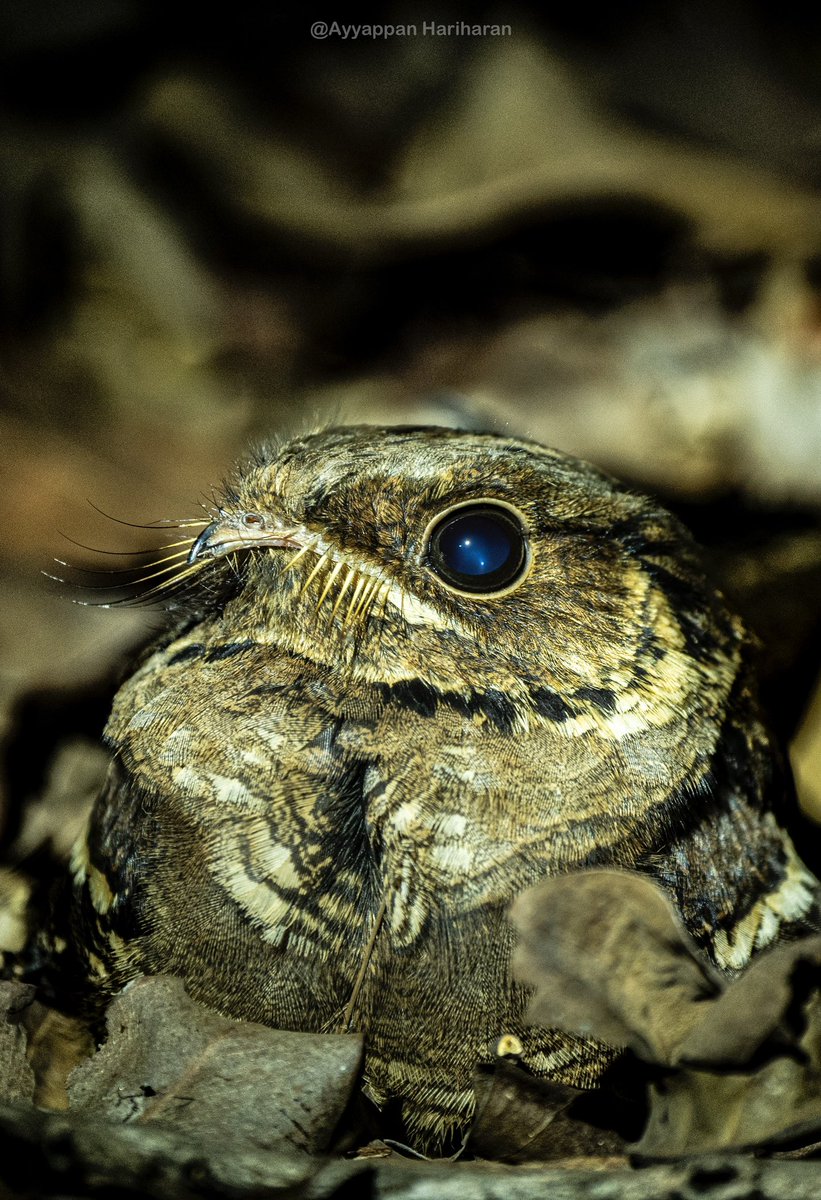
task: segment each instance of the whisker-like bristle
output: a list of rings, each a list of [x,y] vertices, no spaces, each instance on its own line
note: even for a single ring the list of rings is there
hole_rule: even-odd
[[[190,527],[209,524],[212,519],[210,515],[206,518],[182,519],[164,519],[149,523],[136,523],[124,520],[107,513],[96,505],[93,501],[87,498],[87,503],[97,512],[107,519],[119,524],[133,528],[148,529],[177,528]]]
[[[234,577],[237,582],[241,582],[241,576],[239,568],[238,556],[236,552],[231,552],[226,556],[225,560]]]
[[[363,587],[367,585],[367,576],[359,575],[357,581],[354,591],[349,602],[343,624],[348,625],[351,619],[352,612],[356,606],[361,595]]]
[[[122,590],[126,588],[135,588],[154,579],[167,575],[173,575],[178,572],[181,560],[153,573],[118,583],[98,586],[80,583],[52,575],[47,572],[41,572],[47,577],[67,586],[85,590],[101,591]],[[195,564],[198,569],[203,564]],[[151,566],[156,564],[147,564]]]
[[[198,574],[203,569],[204,563],[195,563],[184,570],[166,579],[150,588],[146,592],[129,595],[108,601],[73,601],[87,606],[109,608],[124,606],[129,607],[137,607],[151,605],[158,597],[174,595],[183,585],[187,579]]]
[[[357,577],[357,573],[351,566],[347,564],[347,573],[341,585],[331,613],[331,620],[335,616],[341,605],[343,598],[351,584]]]
[[[68,535],[58,530],[61,537],[76,547],[98,554],[109,556],[130,557],[147,556],[162,550],[183,546],[190,546],[191,542],[190,538],[170,543],[164,543],[156,547],[150,547],[142,550],[122,551],[113,551],[87,545],[72,538]]]
[[[186,560],[188,550],[184,549],[174,554],[135,566],[109,569],[79,566],[57,558],[53,559],[57,563],[75,572],[90,575],[133,575],[137,572],[168,562]],[[185,546],[190,545],[186,540]]]
[[[386,632],[387,628],[385,618],[389,594],[392,586],[390,580],[385,579],[381,584],[376,600],[378,607],[375,618],[376,634],[379,643],[381,643]]]
[[[41,569],[40,573],[43,577],[63,585],[72,586],[80,588],[83,586],[72,581],[66,580],[47,571]]]
[[[358,603],[355,607],[351,617],[352,623],[364,619],[367,608],[379,585],[379,579],[372,579],[367,582],[363,590]]]
[[[324,567],[327,563],[330,556],[329,552],[325,551],[319,558],[304,582],[300,590],[300,595],[305,594],[313,581]]]
[[[374,611],[375,605],[383,593],[385,582],[384,578],[381,574],[376,580],[373,588],[368,598],[368,602],[363,611],[362,616],[363,621],[369,621]]]
[[[283,572],[286,573],[294,567],[299,560],[309,551],[310,547],[308,546],[302,546],[283,567]]]
[[[317,602],[317,610],[320,610],[334,583],[345,565],[343,560],[339,560],[331,570],[326,580]]]

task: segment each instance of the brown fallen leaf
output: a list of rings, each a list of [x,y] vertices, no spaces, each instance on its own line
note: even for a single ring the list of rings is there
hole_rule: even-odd
[[[288,1032],[227,1018],[189,999],[182,980],[168,976],[145,977],[128,986],[110,1005],[107,1015],[108,1040],[92,1059],[76,1068],[68,1082],[70,1109],[114,1121],[172,1125],[200,1141],[226,1139],[277,1152],[320,1153],[328,1149],[357,1080],[362,1054],[362,1039],[354,1035],[325,1035]]]
[[[722,977],[698,954],[664,894],[645,878],[627,872],[591,870],[548,879],[516,898],[510,916],[521,938],[513,960],[513,973],[536,990],[528,1013],[529,1021],[628,1047],[649,1062],[674,1063],[679,1047],[702,1016],[704,1002],[721,994]]]
[[[821,985],[821,937],[809,937],[767,951],[754,961],[738,979],[729,982],[721,995],[704,1008],[702,1016],[679,1046],[677,1060],[682,1064],[720,1069],[749,1068],[781,1053],[793,1054],[802,1057],[807,1049],[821,1067],[821,1043],[801,1049],[806,1038],[807,1020],[806,1006],[817,996]]]
[[[21,1022],[27,1038],[26,1054],[35,1078],[34,1103],[43,1108],[59,1111],[68,1109],[67,1081],[70,1074],[81,1062],[90,1058],[95,1050],[95,1043],[89,1026],[82,1019],[51,1008],[35,999],[22,1013]]]
[[[382,1140],[376,1139],[358,1148],[354,1157],[358,1159],[378,1159],[391,1158],[396,1152]]]
[[[739,979],[727,981],[712,968],[683,929],[667,896],[646,878],[625,872],[592,870],[545,881],[518,898],[510,912],[521,938],[514,960],[513,972],[536,989],[528,1013],[530,1020],[629,1047],[648,1062],[672,1066],[749,1067],[796,1044],[805,1024],[795,1016],[821,984],[821,937],[810,937],[774,949],[758,957]]]
[[[783,947],[761,958],[750,971],[728,987],[720,1004],[714,1005],[713,1020],[705,1020],[693,1039],[693,1049],[703,1058],[715,1051],[716,1067],[709,1071],[685,1067],[650,1084],[649,1122],[641,1140],[631,1149],[639,1158],[656,1159],[723,1150],[755,1149],[758,1153],[787,1148],[808,1156],[821,1135],[821,999],[818,969],[818,938]],[[773,1018],[776,1000],[782,1004],[777,1030],[782,1048],[762,1062],[760,1046],[751,1038],[753,1052],[746,1068],[740,1060],[731,1071],[721,1069],[723,1063],[732,1062],[731,1053],[720,1053],[723,1032],[727,1034],[726,1046],[741,1048],[738,1032],[747,1022],[752,1030],[766,1024],[759,1015],[763,1011]],[[769,991],[760,1008],[755,1001]],[[808,996],[808,985],[814,980],[814,988]]]
[[[0,1101],[29,1101],[33,1099],[35,1088],[34,1074],[26,1058],[26,1034],[20,1023],[20,1015],[34,998],[34,987],[16,982],[0,982]]]
[[[536,1079],[514,1063],[499,1059],[493,1067],[477,1073],[474,1081],[477,1101],[476,1114],[470,1131],[469,1146],[472,1153],[482,1158],[506,1162],[547,1161],[556,1159],[595,1158],[605,1157],[614,1165],[626,1165],[624,1138],[613,1130],[590,1123],[586,1102],[591,1098],[591,1092],[545,1080]]]
[[[791,1148],[812,1145],[821,1134],[821,937],[806,938],[761,955],[740,978],[726,982],[705,962],[679,924],[669,899],[647,879],[621,872],[591,871],[545,881],[516,900],[511,914],[522,938],[513,970],[536,990],[528,1015],[532,1021],[627,1046],[660,1069],[646,1071],[650,1114],[643,1137],[629,1149],[640,1158],[663,1158],[725,1150]]]

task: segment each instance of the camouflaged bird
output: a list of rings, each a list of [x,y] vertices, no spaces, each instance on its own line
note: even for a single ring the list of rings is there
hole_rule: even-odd
[[[113,755],[109,777],[75,857],[61,968],[102,999],[142,972],[180,974],[193,997],[227,1014],[294,1030],[363,1031],[366,1041],[364,1090],[377,1106],[400,1101],[408,1137],[430,1149],[457,1138],[470,1122],[476,1064],[491,1062],[499,1035],[516,1034],[531,1072],[581,1086],[593,1085],[616,1053],[591,1041],[524,1024],[525,993],[509,978],[513,936],[506,913],[515,896],[546,876],[595,864],[635,869],[654,877],[672,895],[691,934],[721,968],[736,970],[771,941],[817,927],[819,890],[778,821],[787,790],[778,756],[756,714],[744,631],[705,579],[692,540],[670,514],[585,463],[529,442],[443,429],[347,427],[312,434],[263,451],[235,475],[207,526],[166,569],[175,586],[193,586],[167,635],[119,690],[106,732]]]

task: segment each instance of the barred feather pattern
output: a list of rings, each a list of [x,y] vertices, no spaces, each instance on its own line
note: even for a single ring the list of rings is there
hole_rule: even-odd
[[[513,937],[506,912],[515,895],[550,874],[609,864],[650,874],[671,893],[691,933],[718,966],[732,973],[772,941],[818,928],[819,889],[781,825],[787,785],[780,758],[757,714],[746,634],[705,578],[689,536],[667,513],[588,465],[527,442],[444,430],[353,427],[319,432],[261,453],[239,469],[184,568],[210,581],[206,601],[174,618],[164,639],[120,688],[108,724],[111,772],[72,863],[67,921],[47,934],[62,987],[93,1006],[143,971],[180,974],[194,997],[226,1013],[284,1028],[363,1032],[366,1044],[364,1091],[378,1108],[399,1101],[410,1139],[429,1150],[457,1140],[471,1122],[474,1073],[504,1033],[517,1034],[533,1073],[592,1087],[618,1050],[523,1023],[526,996],[509,978]],[[530,543],[528,571],[512,590],[481,598],[444,586],[430,565],[425,532],[447,506],[480,499],[516,507]]]

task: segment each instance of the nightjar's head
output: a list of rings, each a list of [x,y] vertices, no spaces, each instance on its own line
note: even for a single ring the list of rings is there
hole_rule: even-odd
[[[444,428],[332,428],[264,450],[240,470],[226,490],[214,519],[192,544],[188,559],[197,576],[213,582],[214,607],[235,632],[291,650],[360,681],[424,686],[455,693],[495,690],[506,696],[524,722],[540,717],[580,719],[591,709],[622,724],[645,718],[660,681],[669,705],[702,687],[724,690],[735,669],[740,632],[701,573],[691,540],[672,516],[586,463],[529,442],[489,434],[459,433]]]

